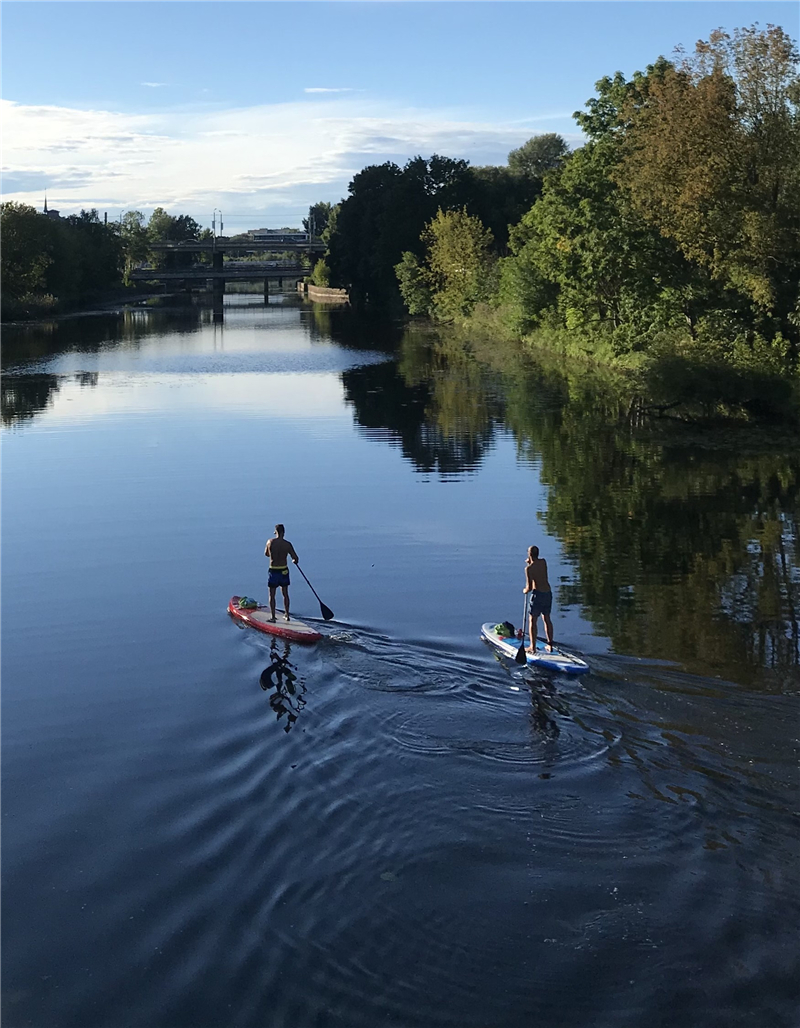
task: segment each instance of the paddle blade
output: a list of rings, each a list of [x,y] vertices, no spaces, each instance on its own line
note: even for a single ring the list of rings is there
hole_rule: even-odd
[[[527,658],[525,650],[525,644],[524,639],[514,658],[516,663],[522,665],[527,665]]]
[[[328,607],[320,601],[320,606],[322,617],[326,621],[330,620],[334,618],[334,612]]]

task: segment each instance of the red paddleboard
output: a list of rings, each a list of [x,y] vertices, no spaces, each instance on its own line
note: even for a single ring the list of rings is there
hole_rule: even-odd
[[[278,613],[276,622],[270,621],[270,612],[269,607],[261,605],[255,608],[248,609],[239,607],[240,596],[232,596],[228,606],[228,611],[231,616],[244,624],[266,633],[301,643],[313,643],[323,638],[322,634],[312,627],[299,620],[293,618],[289,621],[284,620],[283,615]]]

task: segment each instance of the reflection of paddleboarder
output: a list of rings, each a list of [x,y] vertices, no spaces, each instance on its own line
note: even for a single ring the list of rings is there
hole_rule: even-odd
[[[275,691],[269,698],[270,705],[279,720],[286,714],[287,720],[283,730],[288,733],[297,720],[297,716],[306,703],[302,695],[305,688],[294,673],[293,666],[288,658],[290,644],[286,643],[283,657],[279,654],[274,640],[270,650],[272,664],[264,670],[260,677],[260,686],[265,692],[274,687]]]
[[[285,527],[278,523],[275,527],[275,537],[268,541],[265,548],[265,555],[270,559],[268,583],[269,592],[270,619],[273,623],[276,619],[276,588],[281,587],[284,603],[284,620],[290,621],[289,594],[288,589],[290,582],[287,559],[290,555],[294,563],[298,565],[298,557],[291,543],[284,538]]]
[[[553,629],[550,615],[552,607],[552,593],[548,577],[546,560],[539,557],[539,549],[536,545],[528,548],[528,555],[525,566],[526,585],[522,592],[530,594],[529,623],[530,645],[528,652],[536,652],[536,624],[540,615],[544,624],[547,643],[547,652],[552,652],[553,636]]]

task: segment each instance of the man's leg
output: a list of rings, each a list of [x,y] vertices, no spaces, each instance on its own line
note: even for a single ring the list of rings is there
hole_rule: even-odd
[[[271,615],[270,620],[274,622],[276,619],[276,607],[275,603],[276,599],[276,586],[269,586],[269,599],[270,613]]]
[[[282,591],[284,602],[284,616],[286,621],[290,621],[289,596],[289,591],[287,586],[282,586]]]
[[[547,642],[547,646],[548,652],[552,652],[553,640],[553,628],[551,619],[549,614],[543,612],[542,617],[545,629],[545,635]]]
[[[528,648],[528,652],[535,653],[536,645],[536,627],[537,615],[531,613],[529,616],[529,625],[528,625],[530,641],[530,645]]]

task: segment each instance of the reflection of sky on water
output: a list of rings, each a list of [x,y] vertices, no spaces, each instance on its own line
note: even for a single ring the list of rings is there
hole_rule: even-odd
[[[264,418],[292,418],[301,409],[303,418],[339,418],[352,421],[343,404],[343,389],[339,375],[332,372],[289,373],[273,372],[266,386],[264,375],[255,373],[171,375],[145,373],[101,372],[92,387],[83,386],[75,377],[59,377],[57,390],[50,393],[49,404],[38,416],[43,425],[54,425],[62,421],[76,421],[108,417],[162,413],[176,416],[180,413],[204,413],[210,417],[236,411]]]

